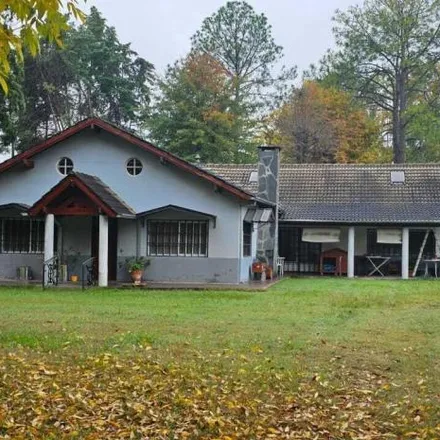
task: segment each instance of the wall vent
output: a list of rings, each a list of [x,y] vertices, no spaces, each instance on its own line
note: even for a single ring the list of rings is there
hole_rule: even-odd
[[[393,184],[397,184],[397,185],[406,183],[405,182],[405,175],[404,171],[391,171],[391,183]]]

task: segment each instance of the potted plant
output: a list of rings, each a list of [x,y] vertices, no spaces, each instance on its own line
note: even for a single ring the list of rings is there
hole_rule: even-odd
[[[137,258],[127,259],[126,264],[129,273],[130,273],[133,284],[137,285],[141,284],[144,269],[150,264],[150,260],[149,260],[144,257],[135,257]]]

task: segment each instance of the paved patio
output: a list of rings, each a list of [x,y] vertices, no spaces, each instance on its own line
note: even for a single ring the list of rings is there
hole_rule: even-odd
[[[140,285],[134,285],[131,283],[111,282],[108,288],[123,289],[133,289],[158,290],[197,290],[202,291],[211,290],[216,291],[220,290],[225,291],[265,291],[280,281],[280,278],[272,280],[267,280],[264,282],[258,281],[254,281],[244,284],[207,283],[191,283],[149,282],[145,282]],[[20,287],[27,286],[41,287],[42,280],[36,280],[22,281],[10,279],[0,279],[0,286]],[[81,281],[74,283],[70,282],[57,284],[57,288],[76,289],[82,289]],[[52,286],[47,288],[53,288]]]

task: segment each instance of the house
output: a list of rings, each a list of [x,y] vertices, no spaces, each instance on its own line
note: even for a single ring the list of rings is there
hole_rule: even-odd
[[[55,255],[67,268],[68,274],[81,276],[83,264],[93,259],[99,275],[99,285],[105,286],[112,281],[123,281],[129,278],[125,265],[127,259],[137,256],[147,256],[151,260],[146,279],[155,281],[240,283],[249,281],[249,268],[258,251],[271,259],[274,251],[274,236],[257,244],[257,238],[248,225],[249,216],[259,216],[260,231],[273,231],[273,216],[275,203],[247,191],[224,179],[185,161],[113,125],[95,118],[83,121],[53,137],[0,164],[0,278],[15,278],[20,267],[30,268],[33,279],[42,278],[44,263],[47,271],[52,267]],[[45,272],[49,282],[50,273]]]
[[[268,146],[259,148],[259,163],[249,165],[206,165],[202,167],[187,162],[118,127],[96,118],[89,118],[0,164],[0,278],[14,279],[23,267],[37,280],[44,274],[49,283],[54,260],[60,262],[70,275],[84,276],[83,269],[88,268],[87,277],[96,271],[100,286],[107,286],[111,281],[127,281],[126,259],[144,255],[152,261],[146,272],[146,280],[171,282],[242,283],[250,280],[252,262],[257,258],[273,265],[278,254],[283,257],[285,270],[295,273],[316,273],[333,271],[352,277],[358,275],[398,274],[404,278],[421,271],[432,262],[436,267],[437,246],[440,224],[440,165],[280,165],[280,148]]]
[[[285,258],[285,270],[295,273],[314,274],[322,272],[323,257],[342,251],[346,254],[346,273],[348,277],[372,275],[398,275],[405,279],[416,274],[433,273],[440,260],[436,261],[440,254],[440,164],[389,164],[385,165],[325,164],[281,164],[279,173],[279,255]],[[258,168],[253,165],[214,165],[207,168],[212,172],[251,193],[258,193],[258,185],[252,176]]]

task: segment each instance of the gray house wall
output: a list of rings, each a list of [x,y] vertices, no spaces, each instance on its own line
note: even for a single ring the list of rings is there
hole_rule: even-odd
[[[68,276],[75,275],[81,276],[81,270],[82,262],[91,257],[91,239],[92,219],[89,217],[64,217],[56,219],[61,229],[61,234],[62,238],[60,242],[61,249],[57,249],[58,253],[62,256],[62,260],[63,264],[67,264],[68,270]]]
[[[218,244],[210,239],[215,233],[218,226],[218,218],[215,226],[213,220],[209,221],[208,257],[183,257],[149,256],[147,250],[148,220],[198,220],[201,216],[171,212],[154,215],[138,221],[120,220],[118,226],[118,281],[129,281],[129,275],[126,269],[126,260],[135,255],[147,257],[150,261],[145,273],[146,281],[179,282],[235,283],[248,281],[249,276],[243,276],[239,273],[241,261],[241,254],[234,258],[224,258],[212,255],[218,255]],[[242,232],[237,221],[234,231],[230,231],[228,242]]]
[[[96,176],[109,186],[136,212],[147,211],[171,204],[210,214],[216,217],[216,228],[210,221],[209,236],[208,258],[172,257],[152,257],[152,262],[147,272],[147,279],[170,281],[212,281],[236,283],[247,280],[245,268],[249,261],[242,264],[242,207],[237,199],[225,193],[216,192],[211,184],[199,178],[167,164],[162,165],[159,159],[147,152],[103,131],[99,132],[88,130],[72,137],[34,157],[34,168],[25,170],[12,169],[0,175],[0,204],[21,203],[32,205],[64,177],[58,173],[56,166],[59,159],[65,156],[71,158],[74,164],[74,170]],[[146,254],[146,230],[137,226],[137,221],[120,220],[118,242],[118,278],[126,279],[125,262],[127,257]],[[85,223],[75,227],[75,219],[67,218],[63,220],[63,249],[79,247],[84,256],[90,255],[90,228]],[[143,172],[137,176],[130,176],[126,170],[126,162],[133,157],[140,159],[143,164]],[[5,264],[0,264],[0,277],[5,275]],[[0,258],[9,259],[11,254],[3,254]]]
[[[42,266],[43,262],[43,254],[35,254],[13,253],[9,253],[7,254],[0,254],[0,278],[11,279],[16,279],[17,275],[17,268],[22,266],[26,266],[30,267],[31,272],[30,276],[34,279],[41,279]]]

